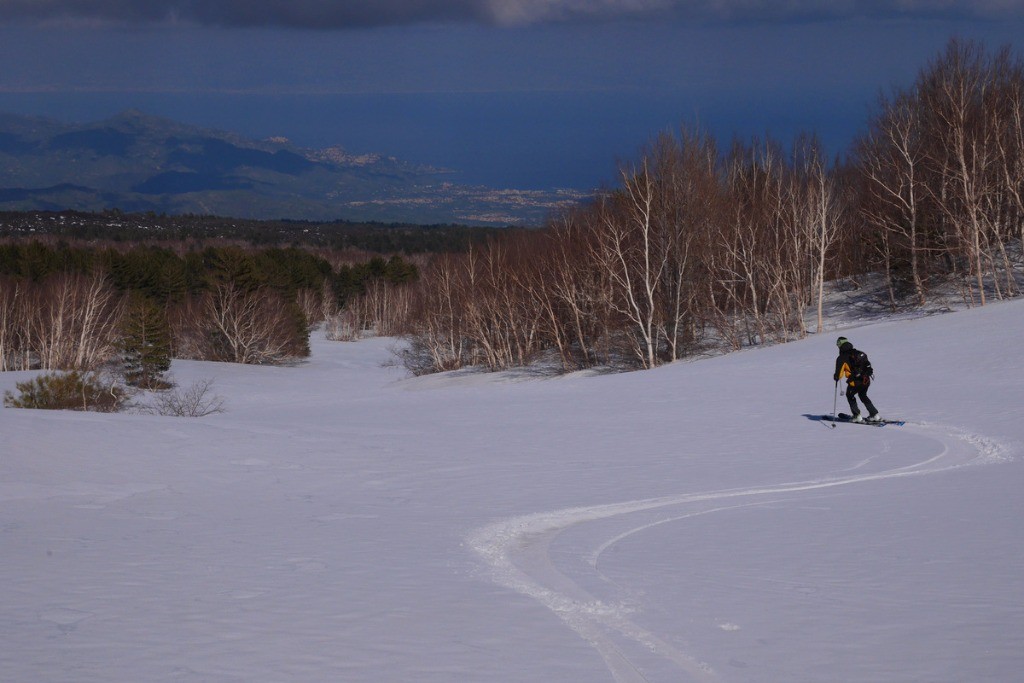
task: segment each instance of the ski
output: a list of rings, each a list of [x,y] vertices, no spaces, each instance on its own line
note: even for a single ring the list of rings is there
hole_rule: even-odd
[[[836,423],[845,423],[879,427],[890,426],[902,426],[906,422],[902,420],[886,420],[854,422],[851,415],[844,413],[840,413],[834,416],[832,415],[820,415],[815,418],[821,421]]]

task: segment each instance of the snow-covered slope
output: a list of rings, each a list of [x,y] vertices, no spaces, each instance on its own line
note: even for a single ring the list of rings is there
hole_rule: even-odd
[[[682,681],[1003,682],[1019,680],[1024,664],[1024,427],[1017,339],[1024,338],[1024,301],[936,317],[842,330],[870,355],[878,377],[871,395],[885,416],[908,419],[906,427],[824,426],[804,416],[833,410],[835,334],[637,373],[524,380],[508,375],[450,375],[411,379],[388,362],[388,339],[345,344],[314,340],[311,362],[290,369],[175,362],[178,383],[212,377],[228,412],[200,419],[0,409],[0,681],[93,681],[598,682]],[[29,374],[4,373],[0,391]]]

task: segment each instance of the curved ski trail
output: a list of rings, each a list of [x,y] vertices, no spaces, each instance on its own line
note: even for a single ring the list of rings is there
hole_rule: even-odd
[[[720,680],[713,668],[666,639],[639,626],[631,617],[635,610],[627,599],[611,603],[598,599],[555,567],[548,548],[559,535],[572,528],[640,513],[681,508],[672,514],[619,531],[579,558],[588,570],[587,582],[606,586],[610,581],[597,569],[600,556],[621,540],[656,526],[743,507],[768,505],[794,499],[802,493],[896,478],[928,475],[968,466],[1006,461],[1006,446],[985,437],[935,425],[906,426],[905,430],[937,438],[944,446],[943,452],[916,463],[877,472],[853,474],[873,458],[835,476],[752,487],[695,492],[615,503],[542,512],[500,520],[473,531],[466,541],[487,564],[491,581],[539,601],[596,650],[617,683],[651,683],[643,672],[654,669],[672,671],[673,679],[707,683]]]

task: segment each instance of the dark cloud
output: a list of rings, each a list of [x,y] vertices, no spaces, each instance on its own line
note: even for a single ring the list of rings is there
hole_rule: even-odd
[[[169,4],[188,5],[180,10],[183,19],[218,25],[264,26],[268,25],[307,28],[335,28],[407,24],[434,21],[475,21],[483,19],[479,0],[211,0],[196,0],[186,1],[163,0]]]
[[[0,0],[0,20],[78,20],[119,23],[196,23],[205,25],[251,27],[272,26],[325,29],[418,23],[432,21],[484,21],[488,19],[487,2],[480,0]]]
[[[722,21],[800,21],[812,19],[891,16],[983,18],[1024,15],[1024,0],[739,0],[0,0],[0,21],[23,20],[77,20],[120,23],[193,23],[218,26],[272,26],[328,29],[438,22],[463,22],[502,25],[518,25],[631,16],[663,15],[687,19]]]

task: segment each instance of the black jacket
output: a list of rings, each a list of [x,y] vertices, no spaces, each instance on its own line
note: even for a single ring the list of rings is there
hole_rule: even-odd
[[[850,342],[847,341],[839,347],[839,354],[836,361],[834,377],[834,381],[838,381],[842,377],[850,377],[855,379],[859,378],[861,373],[859,368],[855,368],[854,355],[857,351]]]

